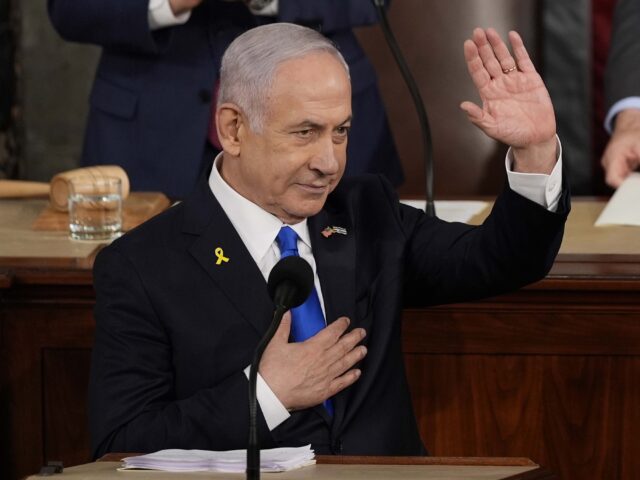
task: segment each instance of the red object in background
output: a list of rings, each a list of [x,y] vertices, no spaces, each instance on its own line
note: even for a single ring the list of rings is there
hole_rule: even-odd
[[[591,122],[592,140],[594,189],[599,193],[607,192],[607,188],[605,184],[600,159],[608,141],[609,137],[603,126],[605,116],[604,83],[604,74],[611,40],[612,24],[612,19],[617,0],[592,0],[592,80],[592,117]]]

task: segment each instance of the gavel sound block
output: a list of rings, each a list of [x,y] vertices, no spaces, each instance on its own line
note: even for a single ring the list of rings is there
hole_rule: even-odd
[[[68,211],[68,199],[71,179],[86,179],[89,183],[93,180],[108,177],[120,178],[121,182],[123,200],[129,196],[130,184],[127,174],[121,167],[113,165],[105,165],[80,168],[60,173],[53,177],[50,183],[12,180],[0,180],[0,198],[31,198],[49,196],[51,207],[57,211],[64,212]]]
[[[85,178],[89,180],[107,177],[121,178],[123,201],[123,230],[127,231],[166,209],[170,203],[168,198],[160,192],[134,192],[130,194],[130,186],[128,177],[123,169],[118,166],[92,166],[73,170],[61,173],[53,177],[50,183],[40,182],[9,180],[0,180],[0,198],[30,198],[49,197],[49,206],[44,209],[32,225],[32,230],[47,231],[69,231],[69,222],[67,213],[70,180],[74,178]]]

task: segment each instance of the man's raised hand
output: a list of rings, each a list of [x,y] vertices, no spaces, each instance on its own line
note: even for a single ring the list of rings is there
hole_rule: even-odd
[[[470,121],[492,138],[513,147],[515,159],[514,170],[525,172],[550,173],[556,161],[556,125],[553,107],[547,90],[540,76],[533,65],[521,38],[514,30],[508,33],[514,55],[512,56],[507,47],[495,30],[490,28],[486,30],[475,28],[472,38],[464,42],[464,53],[469,73],[482,101],[482,107],[468,101],[462,102],[461,107],[467,114]]]

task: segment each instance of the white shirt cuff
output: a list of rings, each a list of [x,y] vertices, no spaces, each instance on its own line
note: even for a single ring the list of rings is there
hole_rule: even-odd
[[[290,417],[290,414],[258,372],[257,377],[257,383],[256,388],[257,400],[268,427],[270,431],[274,429]],[[244,372],[247,378],[249,377],[251,367],[249,366],[245,368]]]
[[[640,97],[634,97],[630,97],[624,98],[616,102],[609,110],[606,115],[604,123],[604,127],[609,134],[611,134],[613,130],[614,125],[613,124],[615,118],[617,114],[624,110],[629,109],[640,109]]]
[[[562,147],[557,135],[558,155],[556,164],[550,174],[526,173],[514,172],[511,168],[513,161],[513,153],[510,147],[507,153],[505,163],[509,185],[512,190],[552,212],[556,212],[562,191]]]
[[[278,0],[273,0],[267,4],[263,7],[259,9],[256,8],[252,8],[249,3],[249,9],[252,14],[260,16],[276,16],[278,13]]]
[[[162,29],[161,28],[183,24],[187,22],[191,15],[191,10],[177,16],[174,15],[170,5],[169,0],[149,0],[148,13],[148,18],[149,28],[152,30]]]

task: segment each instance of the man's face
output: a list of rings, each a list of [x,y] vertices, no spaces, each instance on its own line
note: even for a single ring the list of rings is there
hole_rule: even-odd
[[[260,134],[252,131],[245,119],[238,130],[239,156],[223,158],[222,177],[239,193],[287,223],[296,223],[319,212],[323,206],[328,195],[336,186],[345,171],[347,136],[351,120],[351,94],[350,81],[342,64],[329,53],[316,53],[285,62],[278,67],[272,88],[267,97],[265,119]]]

